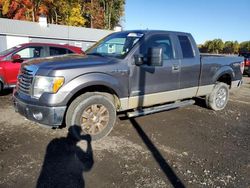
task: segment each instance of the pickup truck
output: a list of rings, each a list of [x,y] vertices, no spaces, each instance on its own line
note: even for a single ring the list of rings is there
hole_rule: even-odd
[[[85,56],[79,55],[68,55],[57,57],[31,60],[23,64],[18,79],[17,86],[13,93],[14,104],[17,111],[28,119],[54,128],[63,125],[81,128],[81,135],[90,134],[93,140],[101,139],[111,131],[116,121],[117,112],[126,112],[129,118],[188,105],[194,103],[193,97],[204,97],[208,107],[214,110],[221,110],[225,108],[229,97],[229,89],[238,88],[242,83],[242,74],[244,67],[244,58],[236,56],[201,56],[191,33],[150,30],[133,30],[112,33],[87,50]]]
[[[13,47],[4,51],[0,52],[0,94],[3,89],[11,88],[15,87],[19,70],[23,61],[33,58],[44,57],[59,55],[73,53],[77,53],[79,54],[84,53],[81,49],[81,48],[73,46],[47,43],[25,43]]]

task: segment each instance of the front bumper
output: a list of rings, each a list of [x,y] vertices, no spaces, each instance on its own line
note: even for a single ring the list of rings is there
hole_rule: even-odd
[[[66,106],[58,107],[50,107],[34,105],[28,104],[18,99],[17,97],[13,96],[13,99],[15,110],[23,116],[32,121],[38,122],[38,123],[46,125],[50,127],[58,127],[62,124],[64,116],[66,110]]]

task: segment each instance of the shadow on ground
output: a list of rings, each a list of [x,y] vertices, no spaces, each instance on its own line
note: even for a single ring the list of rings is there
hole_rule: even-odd
[[[195,102],[195,106],[196,105],[200,107],[208,109],[207,108],[207,107],[205,99],[200,97],[196,97],[197,98],[194,98]]]
[[[0,92],[0,96],[5,96],[11,94],[13,91],[13,89],[5,89]]]
[[[86,152],[76,145],[78,141],[71,136],[73,127],[70,127],[67,137],[63,137],[54,139],[48,144],[43,165],[42,166],[41,172],[37,182],[37,188],[56,188],[54,187],[63,188],[61,187],[67,188],[72,187],[76,188],[85,187],[84,177],[83,172],[90,171],[94,163],[93,157],[93,153],[91,143],[91,138],[88,134],[81,139],[87,141],[87,147]]]
[[[141,127],[134,118],[131,118],[130,121],[132,124],[134,128],[144,143],[151,153],[157,163],[163,172],[166,177],[170,182],[174,188],[182,188],[186,187],[184,185],[175,173],[170,166],[166,161],[160,152],[150,139],[146,134]]]

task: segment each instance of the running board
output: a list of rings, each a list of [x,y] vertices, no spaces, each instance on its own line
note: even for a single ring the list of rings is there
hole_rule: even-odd
[[[134,117],[145,115],[151,114],[154,113],[163,111],[177,108],[182,107],[183,107],[194,104],[196,102],[193,100],[184,100],[186,101],[177,102],[169,104],[167,104],[159,106],[146,108],[138,110],[136,110],[132,112],[128,112],[127,115],[129,118]]]

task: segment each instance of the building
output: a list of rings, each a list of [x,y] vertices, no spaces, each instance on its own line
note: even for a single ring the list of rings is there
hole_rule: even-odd
[[[97,41],[114,31],[96,29],[68,26],[63,25],[47,24],[46,18],[42,18],[37,22],[32,22],[16,20],[6,19],[0,18],[0,51],[2,51],[22,43],[35,42],[55,43],[62,44],[67,44],[75,46],[80,47],[85,50],[91,46]]]

